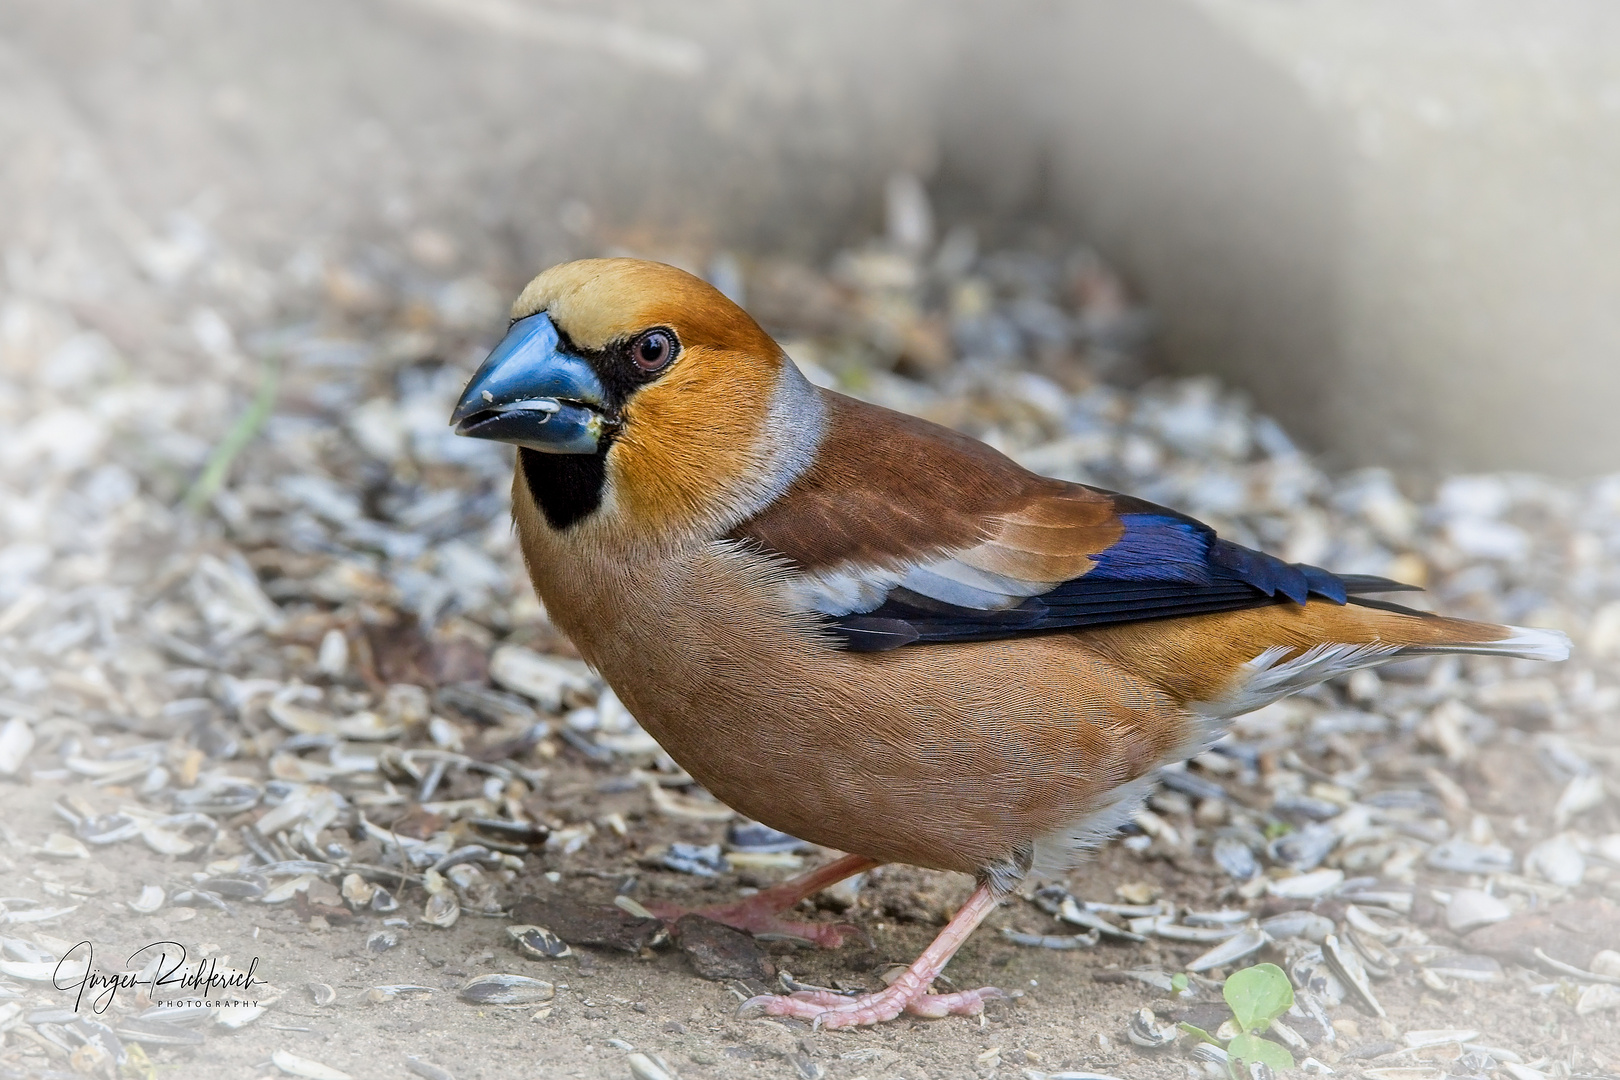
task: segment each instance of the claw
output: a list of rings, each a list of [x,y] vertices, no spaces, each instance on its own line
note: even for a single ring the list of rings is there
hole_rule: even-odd
[[[980,886],[923,954],[886,989],[851,999],[819,990],[800,991],[784,996],[761,995],[744,1002],[739,1015],[790,1016],[812,1022],[816,1028],[833,1029],[876,1024],[892,1019],[907,1011],[926,1018],[981,1014],[985,1001],[1007,997],[1001,990],[991,987],[942,995],[928,992],[933,981],[977,925],[993,910],[999,899],[987,881]]]
[[[973,1016],[982,1013],[985,1001],[1006,998],[1002,990],[992,987],[941,995],[914,992],[905,988],[891,987],[883,991],[851,999],[823,993],[802,992],[789,995],[761,995],[744,1002],[738,1012],[739,1017],[788,1016],[809,1021],[817,1028],[836,1029],[877,1024],[895,1018],[905,1011],[924,1018],[939,1018],[951,1015]]]

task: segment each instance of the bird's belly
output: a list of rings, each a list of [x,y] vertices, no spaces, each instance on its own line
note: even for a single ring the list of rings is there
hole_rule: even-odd
[[[1127,676],[1065,641],[939,646],[860,655],[785,638],[764,649],[739,643],[719,654],[694,650],[660,663],[608,664],[602,671],[635,715],[681,765],[718,798],[747,816],[812,842],[878,859],[970,872],[1025,857],[1052,835],[1065,835],[1117,802],[1120,789],[1173,757],[1191,729],[1185,715]],[[1074,677],[1084,670],[1100,685],[1089,695]]]
[[[817,844],[882,860],[969,872],[1032,856],[1038,845],[1117,803],[1119,789],[1174,757],[1194,739],[1192,718],[1163,692],[1065,635],[992,642],[913,646],[882,653],[851,653],[838,648],[810,617],[791,613],[733,558],[713,557],[635,581],[616,574],[535,575],[548,609],[650,734],[713,795],[748,816]]]

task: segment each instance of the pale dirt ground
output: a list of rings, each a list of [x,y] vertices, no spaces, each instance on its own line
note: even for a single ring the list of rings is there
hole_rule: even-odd
[[[408,1054],[436,1064],[461,1080],[530,1077],[629,1077],[628,1049],[659,1056],[683,1077],[1017,1077],[1024,1071],[1090,1070],[1130,1078],[1184,1078],[1190,1068],[1180,1050],[1137,1050],[1123,1036],[1129,1014],[1144,1004],[1166,1011],[1166,997],[1145,986],[1092,981],[1108,968],[1161,966],[1173,971],[1203,946],[1103,944],[1090,951],[1055,952],[1011,946],[995,932],[1002,926],[1058,933],[1058,923],[1017,899],[987,921],[946,972],[957,986],[998,985],[1017,999],[990,1005],[982,1019],[900,1020],[871,1029],[826,1032],[797,1021],[736,1019],[737,997],[727,985],[695,976],[681,952],[668,947],[638,956],[584,948],[558,961],[531,961],[510,950],[501,920],[466,914],[449,930],[417,925],[401,932],[399,947],[377,956],[364,947],[382,917],[365,913],[346,924],[323,926],[300,917],[292,903],[273,907],[232,903],[233,914],[171,907],[149,916],[112,912],[107,901],[133,896],[139,883],[184,881],[196,863],[159,857],[133,844],[99,849],[93,861],[54,862],[28,873],[39,860],[4,852],[9,892],[35,893],[46,878],[95,890],[72,917],[48,931],[59,938],[90,940],[107,967],[146,942],[171,939],[239,966],[258,957],[257,973],[284,995],[260,1020],[232,1034],[215,1027],[203,1046],[151,1050],[157,1076],[242,1077],[280,1075],[268,1062],[273,1051],[289,1051],[361,1078],[403,1076]],[[1616,1060],[1620,1036],[1611,1014],[1577,1018],[1568,1002],[1529,989],[1545,979],[1518,973],[1492,986],[1461,984],[1456,997],[1436,997],[1408,973],[1376,985],[1393,1019],[1386,1027],[1343,1006],[1332,1015],[1355,1022],[1360,1035],[1342,1031],[1338,1049],[1382,1041],[1384,1032],[1465,1026],[1482,1031],[1481,1041],[1514,1048],[1527,1059],[1576,1060],[1575,1074],[1592,1073],[1592,1052]],[[967,878],[889,867],[863,890],[852,920],[870,933],[874,948],[855,942],[835,952],[771,945],[777,964],[802,981],[864,980],[875,986],[874,972],[911,959],[931,938],[939,913],[967,896]],[[607,841],[580,856],[535,857],[514,891],[552,888],[540,876],[547,867],[561,871],[558,892],[608,903],[620,874],[640,878],[640,897],[687,897],[699,905],[732,895],[734,875],[708,882],[636,865],[637,852],[671,840],[717,842],[724,826],[633,817],[635,846]],[[1070,882],[1081,899],[1112,899],[1115,883],[1153,882],[1179,903],[1207,909],[1230,897],[1222,881],[1112,846]],[[548,1016],[536,1017],[534,1007],[479,1008],[458,1001],[454,992],[467,978],[493,970],[546,978],[559,987]],[[87,785],[40,784],[3,791],[7,818],[23,843],[41,843],[49,829],[51,803],[65,791],[100,796]],[[367,1001],[368,988],[391,984],[423,984],[435,992],[377,1004]],[[558,788],[593,780],[588,765],[559,768]],[[335,1003],[317,1008],[305,987],[326,982],[338,992]],[[608,804],[638,815],[636,794],[609,797]],[[404,892],[400,914],[420,913],[422,894]],[[1353,1075],[1354,1062],[1329,1049],[1318,1054]],[[65,996],[31,986],[30,1000],[43,1005]]]

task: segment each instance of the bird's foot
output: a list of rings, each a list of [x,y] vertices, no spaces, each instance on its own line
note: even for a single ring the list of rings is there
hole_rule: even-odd
[[[785,996],[763,995],[744,1001],[738,1013],[744,1016],[789,1016],[812,1021],[817,1027],[838,1028],[870,1025],[890,1020],[905,1012],[931,1018],[949,1015],[976,1015],[982,1012],[985,1001],[1005,997],[1001,991],[992,987],[941,995],[930,993],[931,985],[966,939],[1000,901],[989,880],[981,882],[973,894],[924,952],[885,990],[851,999],[823,990],[802,991]]]
[[[849,924],[816,923],[793,920],[782,917],[774,898],[761,893],[732,903],[700,908],[685,908],[671,903],[650,903],[645,906],[655,916],[672,925],[684,914],[696,914],[757,936],[764,935],[794,937],[828,949],[839,948],[851,935],[866,936],[859,928]]]
[[[735,902],[690,910],[671,903],[652,903],[647,905],[649,912],[671,925],[684,914],[697,914],[755,935],[781,935],[801,939],[826,948],[838,948],[849,935],[859,935],[870,942],[863,931],[852,925],[799,922],[783,918],[781,913],[791,909],[802,900],[831,885],[879,865],[874,860],[855,855],[845,855],[829,863],[811,870],[788,881]]]
[[[903,1012],[929,1018],[937,1018],[949,1015],[977,1015],[983,1011],[984,1001],[1005,998],[1005,994],[994,986],[947,994],[932,994],[903,977],[893,985],[882,991],[857,997],[848,997],[824,991],[803,991],[789,995],[761,995],[744,1002],[739,1010],[740,1017],[788,1016],[811,1021],[818,1027],[831,1029],[872,1025],[893,1019]]]

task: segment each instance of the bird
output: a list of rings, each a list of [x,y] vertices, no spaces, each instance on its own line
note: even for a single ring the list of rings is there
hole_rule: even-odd
[[[974,875],[975,889],[926,950],[887,989],[853,997],[814,989],[750,999],[744,1014],[799,1017],[832,1028],[981,1012],[996,987],[935,994],[931,984],[972,931],[1028,876],[1065,874],[1134,815],[1165,765],[1192,757],[1221,737],[1228,720],[1334,676],[1410,657],[1454,652],[1560,661],[1570,649],[1562,633],[1444,618],[1371,597],[1407,587],[1373,576],[1328,573],[1230,542],[1191,516],[1126,495],[1034,474],[971,436],[814,385],[750,315],[700,278],[662,263],[614,257],[561,263],[535,276],[513,303],[508,332],[473,375],[451,416],[458,434],[516,445],[512,510],[526,569],[550,617],[666,752],[713,795],[746,817],[845,855],[788,883],[702,913],[752,932],[789,928],[824,945],[838,944],[842,929],[784,920],[794,903],[844,878],[890,862]]]

